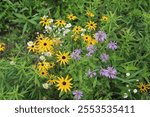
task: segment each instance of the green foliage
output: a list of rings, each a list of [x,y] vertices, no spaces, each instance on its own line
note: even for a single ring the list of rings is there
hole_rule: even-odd
[[[139,82],[142,82],[146,84],[150,83],[150,34],[150,0],[78,0],[3,0],[0,4],[0,42],[6,43],[6,49],[4,52],[0,52],[0,99],[12,99],[16,100],[29,99],[73,99],[72,91],[67,94],[56,91],[56,87],[52,86],[47,90],[43,88],[42,84],[47,80],[40,77],[32,65],[39,60],[39,55],[28,53],[26,45],[29,40],[35,40],[37,31],[42,33],[42,29],[39,23],[42,16],[47,15],[52,18],[57,19],[64,19],[67,21],[66,14],[72,13],[78,17],[78,22],[72,22],[72,24],[77,24],[83,26],[83,22],[87,22],[89,20],[84,14],[87,10],[92,11],[95,15],[95,17],[91,19],[98,24],[99,29],[107,33],[107,38],[118,43],[118,49],[113,53],[110,51],[106,51],[107,41],[104,44],[97,47],[98,51],[93,58],[82,57],[80,61],[70,61],[70,64],[64,68],[60,75],[69,74],[73,77],[73,89],[79,89],[83,91],[83,95],[82,99],[95,99],[99,100],[112,99],[123,99],[124,92],[128,94],[128,99],[150,99],[149,95],[149,91],[145,93],[141,93],[137,87]],[[100,69],[108,66],[109,64],[113,66],[117,69],[117,79],[108,79],[101,76],[98,74]],[[67,46],[63,49],[71,52],[76,47],[84,47],[84,45],[74,43],[70,38],[71,34],[63,40],[69,40],[65,42]],[[98,56],[103,52],[107,52],[110,56],[110,62],[98,67],[97,64],[101,64]],[[98,75],[93,78],[88,78],[86,74],[89,69],[90,68],[94,69]],[[109,18],[109,22],[105,22],[101,21],[102,16],[106,16]],[[138,90],[138,93],[133,93],[134,88]],[[127,77],[125,73],[130,73],[131,75]],[[16,63],[13,66],[11,63],[12,61]],[[61,70],[58,66],[57,71]],[[51,71],[56,75],[55,71]],[[129,84],[129,88],[125,86]],[[85,53],[86,48],[84,48]]]

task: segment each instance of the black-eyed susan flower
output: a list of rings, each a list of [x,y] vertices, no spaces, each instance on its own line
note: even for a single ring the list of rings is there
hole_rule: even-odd
[[[52,74],[50,74],[49,77],[48,81],[47,82],[47,83],[54,84],[56,83],[56,78],[58,77]]]
[[[90,30],[95,30],[97,26],[97,23],[96,23],[92,21],[89,22],[88,21],[86,27]]]
[[[36,39],[38,40],[36,41],[40,41],[44,39],[46,37],[42,34],[38,34],[40,35],[37,35]]]
[[[70,52],[62,53],[59,51],[59,54],[56,54],[57,58],[57,62],[59,62],[61,66],[62,64],[65,65],[68,63],[68,62],[70,58],[69,53]]]
[[[67,92],[71,90],[72,86],[71,80],[73,79],[69,78],[68,74],[66,77],[67,78],[62,77],[58,77],[58,80],[56,81],[57,83],[57,85],[56,85],[59,91],[60,90],[61,92],[65,91],[63,92]]]
[[[69,20],[76,20],[78,18],[72,14],[68,14],[67,17]]]
[[[50,62],[49,65],[49,69],[50,69],[54,68],[55,64],[54,62]]]
[[[45,16],[41,17],[41,19],[40,24],[43,26],[48,26],[54,21],[51,19],[47,17],[49,16]]]
[[[42,53],[43,52],[53,51],[53,46],[52,48],[53,42],[52,40],[48,38],[45,38],[39,41],[37,41],[38,52]]]
[[[0,52],[3,52],[5,49],[6,48],[5,43],[0,43]]]
[[[138,87],[140,91],[140,92],[144,93],[148,91],[150,88],[150,86],[146,84],[142,83],[141,82],[138,86]]]
[[[99,43],[94,39],[92,39],[87,42],[87,46],[96,45],[94,44]]]
[[[55,24],[57,25],[55,26],[61,26],[62,27],[66,25],[66,24],[65,20],[56,20]]]
[[[31,52],[36,52],[37,51],[37,47],[36,44],[30,41],[30,42],[27,43],[28,46],[27,47],[28,51]]]
[[[92,11],[88,11],[87,10],[86,15],[90,17],[94,17],[94,13],[90,12]]]
[[[39,76],[43,77],[47,77],[48,75],[48,71],[46,70],[43,70],[39,71]]]
[[[108,20],[109,20],[107,16],[102,16],[101,20],[104,21],[108,22]]]
[[[80,27],[82,26],[75,26],[73,29],[74,34],[79,34],[80,33],[82,28]]]
[[[50,67],[50,63],[45,61],[41,62],[38,62],[37,67],[37,69],[41,71],[42,70],[48,70]]]
[[[93,38],[89,35],[83,35],[83,37],[84,41],[88,42],[89,41]]]

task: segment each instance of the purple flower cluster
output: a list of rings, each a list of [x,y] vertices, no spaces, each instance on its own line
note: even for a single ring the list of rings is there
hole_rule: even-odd
[[[107,37],[105,32],[101,31],[98,31],[95,35],[95,39],[99,42],[101,43],[105,41],[106,37]]]
[[[107,67],[109,68],[100,70],[100,75],[103,76],[114,79],[115,78],[116,78],[117,71],[115,71],[117,70],[112,67]]]
[[[87,52],[86,56],[92,56],[92,54],[96,51],[96,47],[95,47],[92,45],[91,45],[87,47],[88,53]]]
[[[100,57],[103,62],[105,62],[109,59],[109,55],[108,55],[104,53],[103,54],[102,53]]]
[[[113,41],[109,42],[108,47],[109,48],[113,50],[116,50],[117,48],[117,43],[115,42],[111,42]]]
[[[71,58],[78,60],[80,60],[81,56],[80,57],[81,49],[75,49],[71,54]]]
[[[96,76],[96,72],[95,71],[91,71],[90,68],[87,73],[87,76],[91,78],[95,77]]]
[[[77,90],[73,92],[74,97],[76,100],[80,100],[83,95],[83,92],[79,90]]]

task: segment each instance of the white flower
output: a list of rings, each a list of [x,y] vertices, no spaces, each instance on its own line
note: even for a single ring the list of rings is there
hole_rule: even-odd
[[[124,93],[123,98],[127,98],[128,96],[128,94],[126,93]]]
[[[14,61],[10,61],[11,66],[12,65],[15,65],[17,63]]]
[[[129,85],[126,85],[126,87],[129,87]]]
[[[134,88],[133,93],[137,93],[137,89],[135,89]]]
[[[48,16],[44,15],[43,18],[48,18]]]
[[[131,90],[132,89],[128,89],[129,93]]]
[[[81,36],[84,36],[84,33],[81,33]]]
[[[82,28],[81,31],[84,32],[87,30]]]
[[[50,19],[50,23],[53,23],[54,20],[52,19]]]
[[[48,26],[45,26],[46,33],[47,32],[49,33],[52,32],[52,27]]]
[[[69,24],[66,24],[65,28],[70,28],[72,26],[71,23],[67,23]]]
[[[63,36],[65,36],[69,31],[70,33],[70,29],[66,29],[65,31],[64,29]]]
[[[32,46],[34,44],[33,41],[29,41],[27,44],[28,46]]]
[[[36,32],[37,36],[39,33],[40,32]]]
[[[42,85],[44,89],[48,89],[49,88],[49,84],[47,83],[46,83],[42,84]]]
[[[40,56],[40,60],[43,60],[41,61],[46,60],[44,56]]]
[[[52,53],[50,52],[45,52],[44,55],[47,56],[52,56]]]
[[[130,73],[126,73],[127,78],[129,75],[130,77]]]
[[[138,82],[139,82],[139,79],[135,80]]]

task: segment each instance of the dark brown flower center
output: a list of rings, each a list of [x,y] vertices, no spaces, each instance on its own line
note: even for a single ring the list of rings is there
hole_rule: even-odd
[[[46,44],[48,43],[44,43],[44,46],[48,45]]]
[[[89,24],[92,26],[93,26],[93,24]]]
[[[41,73],[44,75],[44,72]]]
[[[66,57],[64,56],[62,56],[62,59],[66,59]]]
[[[66,85],[66,82],[65,81],[61,84]]]

